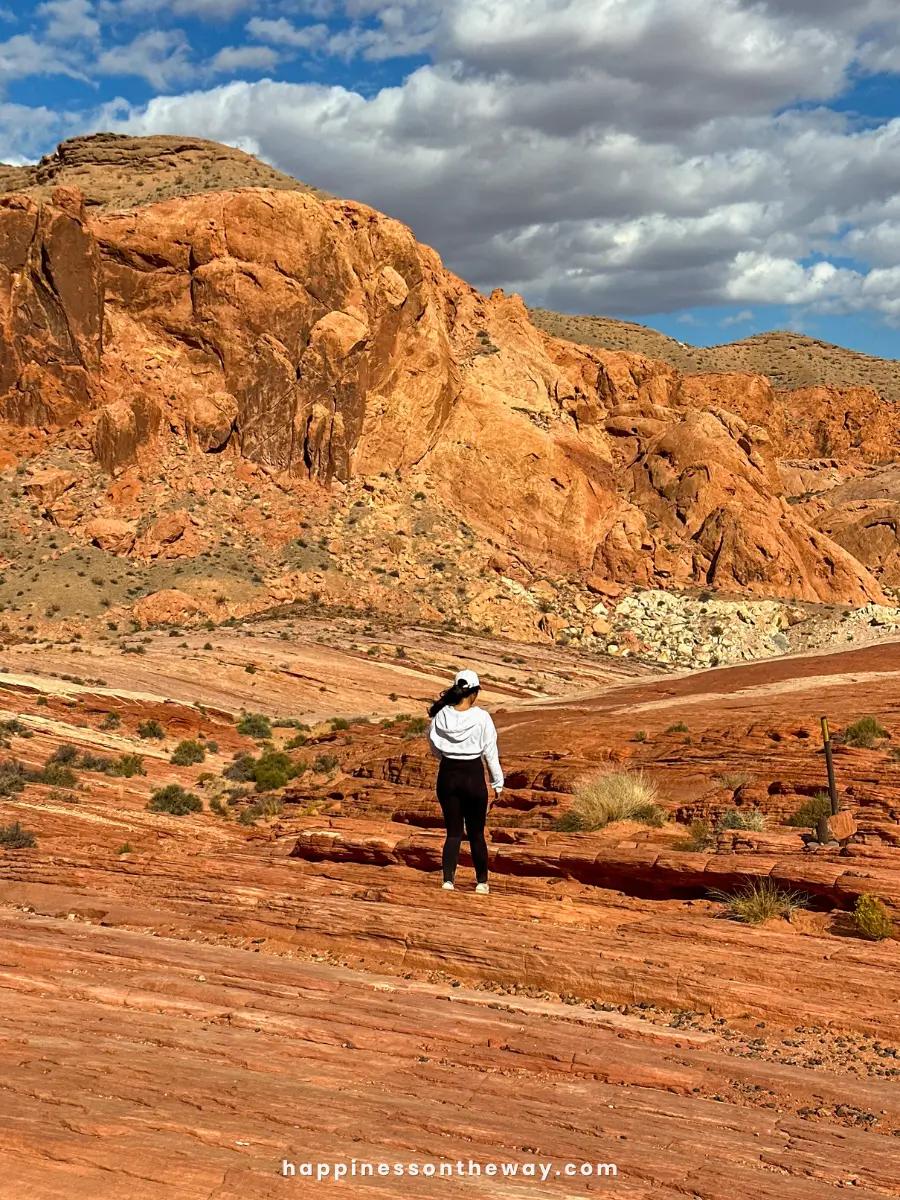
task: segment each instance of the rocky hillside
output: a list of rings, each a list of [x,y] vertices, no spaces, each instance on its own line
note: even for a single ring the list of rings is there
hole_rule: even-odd
[[[534,324],[551,335],[589,346],[628,351],[666,361],[685,373],[749,372],[765,376],[775,388],[788,390],[822,386],[842,388],[871,388],[885,400],[900,402],[900,361],[877,358],[796,333],[779,331],[756,335],[738,342],[705,348],[691,346],[642,325],[603,317],[569,315],[534,308],[529,314]]]
[[[161,135],[135,138],[117,134],[101,133],[66,141],[36,166],[16,167],[0,164],[0,192],[22,192],[40,201],[48,199],[56,186],[74,186],[82,191],[88,209],[117,210],[177,197],[244,187],[260,187],[309,193],[328,199],[328,194],[309,187],[239,150],[197,137]]]
[[[322,197],[227,149],[179,139],[121,140],[104,136],[65,144],[27,188],[0,197],[0,485],[9,519],[0,596],[12,627],[37,634],[43,622],[128,611],[137,622],[215,620],[301,599],[497,630],[522,639],[561,639],[605,646],[613,635],[604,603],[632,587],[852,605],[889,604],[898,532],[884,517],[890,484],[861,499],[840,490],[851,478],[861,485],[896,448],[900,419],[872,390],[808,388],[788,395],[754,374],[684,374],[663,360],[575,345],[537,330],[518,296],[483,297],[455,276],[402,225],[360,204]],[[218,155],[264,185],[203,192],[117,210],[115,196],[133,199],[144,174],[162,170],[187,185]],[[72,172],[88,163],[91,207]]]

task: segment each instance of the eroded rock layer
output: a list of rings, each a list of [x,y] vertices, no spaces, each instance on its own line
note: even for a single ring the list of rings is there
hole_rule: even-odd
[[[876,571],[893,581],[891,553],[864,553],[853,521],[811,522],[805,508],[790,504],[777,460],[836,454],[858,465],[885,458],[896,443],[898,419],[865,389],[775,394],[767,380],[751,375],[683,376],[666,363],[555,340],[533,328],[521,299],[497,293],[486,299],[443,268],[436,252],[417,243],[409,229],[363,205],[275,187],[188,195],[125,211],[85,211],[82,192],[66,183],[51,192],[0,196],[0,416],[8,425],[91,446],[99,467],[113,475],[158,461],[160,441],[184,437],[197,456],[225,453],[258,464],[289,488],[310,482],[323,489],[382,474],[422,484],[482,537],[518,553],[527,567],[632,585],[683,588],[697,584],[743,594],[848,603],[885,602]],[[69,512],[69,527],[87,516]]]

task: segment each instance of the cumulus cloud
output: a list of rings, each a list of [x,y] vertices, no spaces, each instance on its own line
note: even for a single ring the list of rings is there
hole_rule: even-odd
[[[215,74],[232,74],[236,72],[248,70],[253,72],[270,71],[279,63],[280,55],[269,46],[243,46],[241,47],[223,47],[212,59],[209,64],[209,70]]]
[[[750,310],[743,310],[737,313],[729,315],[719,322],[720,327],[725,328],[729,328],[741,324],[745,324],[754,320],[754,313]]]
[[[80,39],[96,40],[100,33],[100,25],[95,15],[94,6],[91,0],[49,0],[36,8],[37,16],[46,20],[45,36],[49,41],[65,43]]]
[[[190,60],[190,46],[186,37],[181,31],[154,30],[137,36],[129,44],[115,47],[100,53],[94,68],[101,74],[116,76],[140,76],[157,89],[166,89],[172,84],[190,78],[195,72]]]

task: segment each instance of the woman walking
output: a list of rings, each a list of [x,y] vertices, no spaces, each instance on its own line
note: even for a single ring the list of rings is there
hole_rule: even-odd
[[[488,790],[482,762],[486,763],[495,799],[505,784],[498,757],[496,729],[489,714],[475,705],[481,686],[477,674],[469,669],[458,672],[453,684],[430,708],[429,744],[433,755],[440,760],[437,784],[437,794],[446,827],[446,837],[442,858],[444,889],[453,891],[459,853],[465,827],[476,875],[476,893],[488,894],[488,855],[484,832],[489,803]]]

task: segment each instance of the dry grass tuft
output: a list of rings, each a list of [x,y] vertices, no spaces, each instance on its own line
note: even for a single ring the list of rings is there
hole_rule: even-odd
[[[775,918],[789,919],[794,911],[806,906],[807,898],[800,893],[785,891],[769,878],[761,878],[744,886],[732,894],[718,890],[710,891],[711,898],[725,904],[724,917],[747,924],[758,925]]]
[[[576,831],[590,832],[605,828],[608,824],[625,820],[632,820],[659,827],[666,822],[666,814],[658,802],[659,794],[656,785],[641,772],[607,771],[582,782],[574,794],[571,809],[560,824],[560,828]]]

